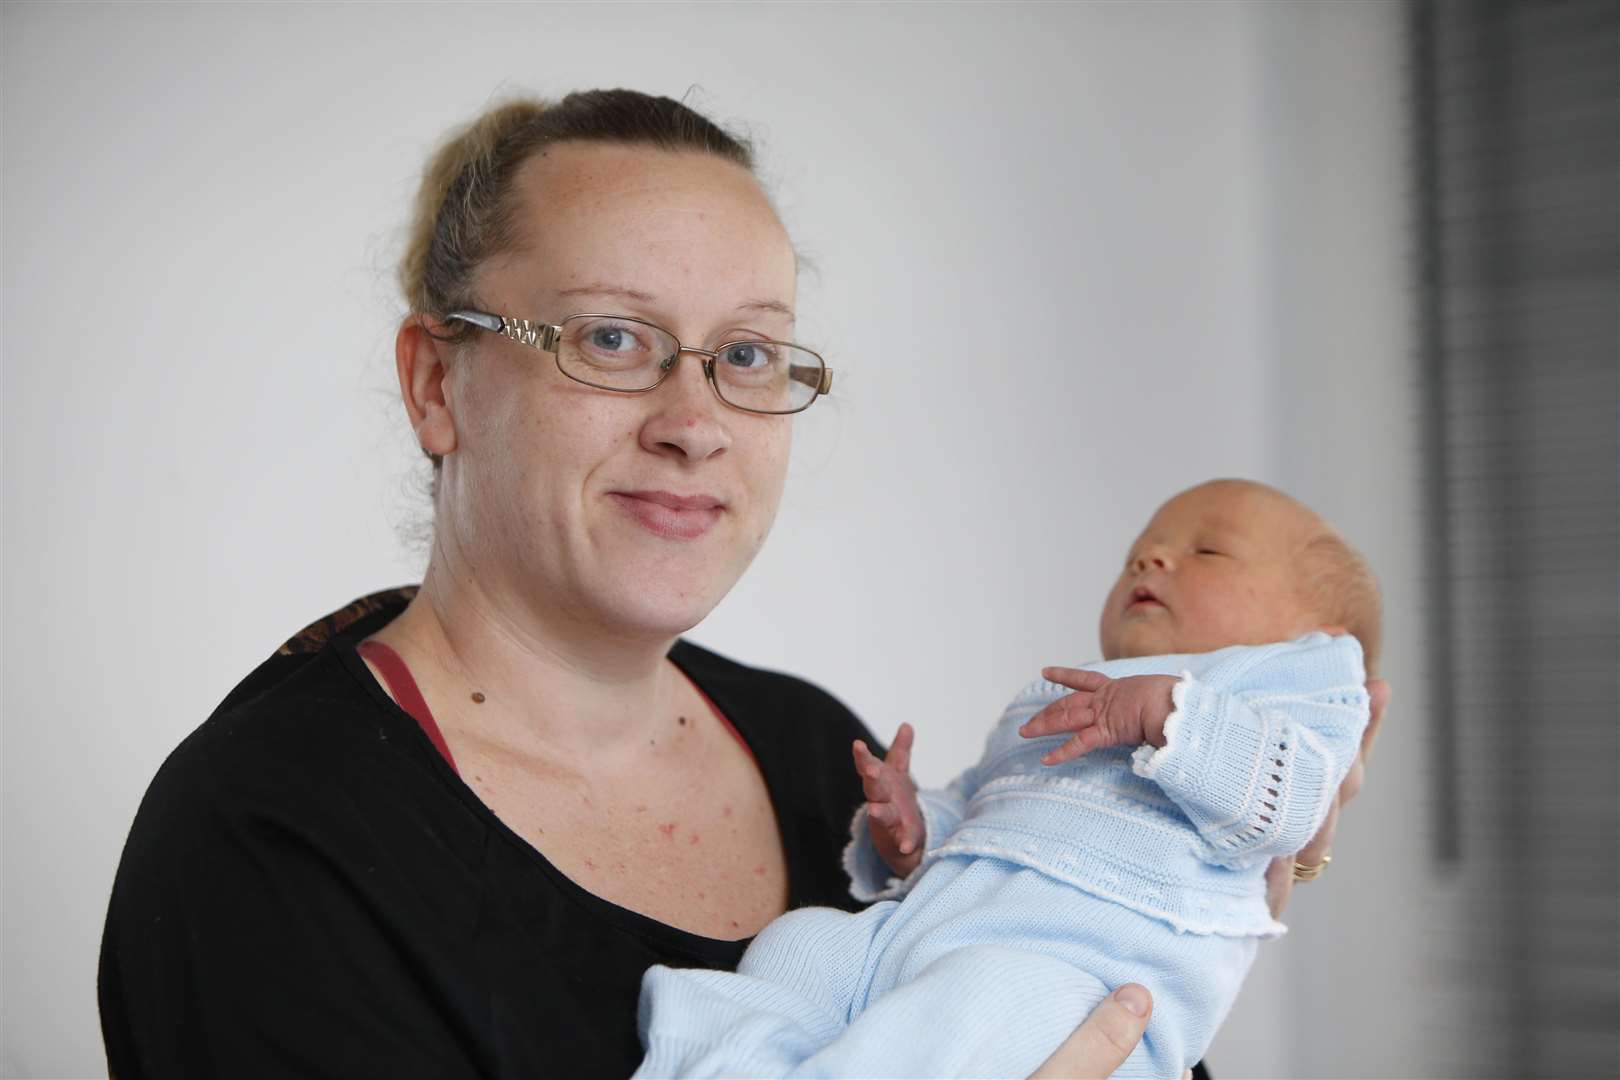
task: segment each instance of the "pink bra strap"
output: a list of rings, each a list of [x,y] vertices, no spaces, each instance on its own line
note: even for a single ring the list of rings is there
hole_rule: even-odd
[[[366,640],[358,646],[358,653],[377,667],[393,696],[402,709],[414,718],[429,740],[459,777],[459,770],[441,731],[405,662],[391,647],[377,640]]]

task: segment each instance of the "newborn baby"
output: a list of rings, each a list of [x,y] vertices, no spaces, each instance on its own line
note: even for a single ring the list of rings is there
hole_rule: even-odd
[[[791,912],[769,925],[750,946],[735,974],[654,967],[643,982],[640,1024],[646,1056],[637,1076],[1028,1076],[1115,985],[1139,980],[1153,992],[1156,1007],[1143,1040],[1116,1076],[1178,1076],[1201,1057],[1233,1001],[1260,939],[1284,932],[1266,907],[1264,873],[1270,858],[1299,851],[1319,829],[1356,754],[1369,713],[1363,661],[1377,650],[1379,596],[1367,566],[1321,518],[1278,491],[1246,481],[1215,481],[1180,494],[1161,507],[1136,542],[1103,610],[1100,629],[1105,661],[1083,670],[1052,668],[1015,698],[991,734],[981,760],[942,791],[915,791],[904,771],[913,735],[904,724],[886,762],[854,747],[869,802],[857,816],[846,862],[857,898],[882,901],[857,914],[814,908]]]

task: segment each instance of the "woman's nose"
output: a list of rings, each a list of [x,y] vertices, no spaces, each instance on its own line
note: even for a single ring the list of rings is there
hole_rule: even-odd
[[[641,438],[643,446],[654,453],[672,454],[697,462],[727,450],[732,441],[725,414],[731,411],[718,399],[708,379],[703,357],[696,355],[688,356],[684,353],[673,359],[674,369],[648,397],[655,406],[642,427]]]

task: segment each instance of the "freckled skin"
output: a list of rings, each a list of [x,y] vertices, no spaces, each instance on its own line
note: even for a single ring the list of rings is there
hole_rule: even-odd
[[[748,567],[773,522],[786,473],[794,420],[739,412],[719,402],[697,356],[684,353],[656,392],[616,395],[567,379],[549,356],[495,334],[476,334],[464,347],[442,353],[442,382],[410,393],[436,396],[417,430],[425,448],[441,454],[433,566],[445,596],[475,590],[490,615],[564,651],[635,642],[658,650],[702,620]],[[749,172],[712,156],[609,144],[564,143],[526,161],[514,181],[514,244],[478,268],[470,292],[484,310],[552,323],[584,310],[617,312],[658,323],[695,348],[748,337],[794,340],[795,255],[779,219]],[[709,936],[756,931],[784,909],[787,893],[781,839],[757,771],[709,722],[701,702],[679,697],[676,737],[623,746],[625,783],[609,783],[597,763],[566,762],[492,736],[483,761],[457,747],[457,758],[491,774],[487,803],[566,874],[578,869],[599,896],[658,920]],[[703,535],[679,540],[650,529],[623,508],[623,494],[641,489],[715,497],[724,508]],[[576,770],[598,803],[587,812],[569,782]],[[697,883],[716,888],[712,903],[692,901]],[[634,824],[659,805],[656,834]],[[455,700],[464,703],[474,681],[455,682]],[[464,710],[489,724],[491,710]],[[676,844],[678,827],[688,828],[689,843]]]
[[[734,410],[719,402],[696,357],[685,354],[660,388],[649,394],[609,394],[570,380],[532,349],[489,333],[474,338],[470,363],[451,364],[445,378],[445,398],[455,421],[456,450],[444,458],[439,497],[440,546],[479,569],[485,594],[532,598],[529,605],[613,632],[674,637],[702,620],[752,561],[776,514],[786,474],[793,421]],[[555,322],[581,310],[608,310],[656,321],[693,346],[709,347],[739,332],[793,341],[791,315],[738,311],[739,301],[765,297],[791,307],[795,292],[796,260],[785,231],[755,180],[743,169],[710,156],[603,144],[563,144],[525,162],[514,183],[521,205],[519,244],[479,267],[472,291],[490,311]],[[686,542],[655,535],[630,520],[612,492],[659,489],[716,496],[726,508],[706,534]],[[612,295],[561,296],[562,291],[598,282],[625,283],[654,297],[649,303]]]

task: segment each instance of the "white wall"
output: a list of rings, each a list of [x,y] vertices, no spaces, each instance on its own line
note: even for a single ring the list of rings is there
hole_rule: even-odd
[[[739,657],[821,680],[886,736],[902,718],[919,725],[918,773],[939,783],[970,760],[1006,696],[1042,664],[1094,656],[1096,611],[1125,545],[1164,496],[1211,475],[1247,475],[1291,485],[1361,540],[1392,583],[1392,639],[1409,620],[1412,539],[1397,522],[1407,496],[1396,6],[1354,3],[1330,6],[1175,4],[1052,6],[4,6],[3,19],[4,884],[2,1070],[6,1076],[86,1076],[103,1070],[94,1006],[95,954],[116,856],[143,789],[165,754],[259,658],[305,621],[374,588],[414,579],[421,561],[397,535],[425,512],[420,469],[391,388],[392,256],[416,172],[434,139],[501,91],[620,84],[681,97],[755,134],[777,202],[813,270],[803,283],[801,338],[820,345],[838,372],[836,397],[802,417],[788,497],[772,540],[747,579],[694,637]],[[1367,982],[1324,980],[1405,941],[1397,879],[1416,856],[1385,842],[1416,788],[1385,783],[1381,759],[1373,790],[1347,823],[1334,875],[1295,905],[1296,936],[1269,949],[1211,1059],[1220,1075],[1403,1074],[1400,1039],[1370,1049],[1360,1017],[1407,1029]]]

